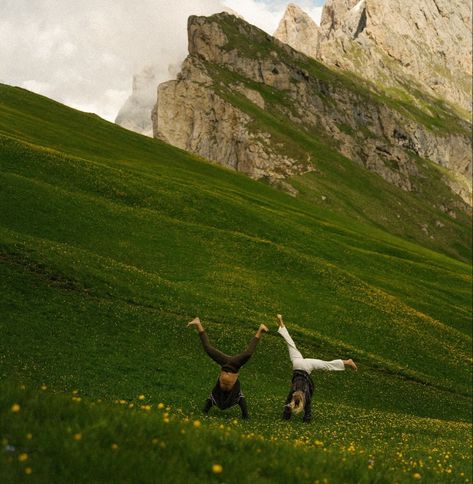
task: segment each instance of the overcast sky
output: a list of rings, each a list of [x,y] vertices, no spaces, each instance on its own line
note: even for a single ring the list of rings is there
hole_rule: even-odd
[[[139,0],[133,2],[128,0],[0,0],[0,82],[20,86],[47,96],[78,109],[96,113],[105,118],[113,121],[119,109],[130,94],[133,74],[139,72],[145,65],[154,64],[159,66],[161,80],[169,79],[168,68],[169,64],[181,62],[187,52],[187,16],[194,14],[205,15],[221,11],[225,6],[234,9],[248,21],[272,34],[285,10],[286,2],[275,0]],[[296,2],[319,23],[323,0],[301,0]]]

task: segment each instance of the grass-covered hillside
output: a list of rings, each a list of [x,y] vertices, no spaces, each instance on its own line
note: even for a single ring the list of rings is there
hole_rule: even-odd
[[[471,482],[471,266],[383,231],[374,225],[334,213],[218,167],[155,140],[148,139],[26,91],[0,85],[0,285],[0,474],[2,482],[278,482]],[[272,328],[240,375],[251,418],[241,422],[237,408],[202,419],[200,409],[216,379],[219,368],[204,355],[197,336],[185,323],[199,314],[212,342],[228,353],[241,351],[261,322]],[[349,356],[358,362],[359,372],[315,374],[314,419],[308,426],[297,419],[287,423],[279,420],[292,373],[286,349],[273,324],[275,312],[281,312],[304,355],[326,359]]]

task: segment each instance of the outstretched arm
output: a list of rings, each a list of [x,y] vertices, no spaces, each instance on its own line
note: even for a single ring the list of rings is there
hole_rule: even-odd
[[[208,398],[205,403],[204,405],[203,412],[206,416],[213,405],[213,400],[212,402],[211,398]]]
[[[241,396],[243,397],[240,397],[238,404],[240,407],[242,414],[242,418],[244,419],[248,419],[249,415],[248,412],[247,405],[245,397]]]
[[[311,396],[306,394],[306,396],[304,408],[304,412],[303,421],[307,423],[311,421],[312,417],[311,402]]]
[[[293,396],[293,392],[292,387],[287,397],[285,403],[283,411],[283,419],[288,420],[290,419],[292,415],[292,411],[290,406],[289,405],[292,400]]]
[[[198,317],[195,318],[195,319],[188,323],[188,327],[192,326],[196,327],[203,346],[206,352],[215,362],[221,366],[225,365],[228,361],[230,357],[211,346],[206,333]]]

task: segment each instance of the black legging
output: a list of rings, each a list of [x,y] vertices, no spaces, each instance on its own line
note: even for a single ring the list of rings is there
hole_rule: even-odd
[[[254,336],[247,347],[244,352],[233,356],[226,355],[212,346],[209,342],[206,332],[202,330],[199,334],[202,344],[207,354],[218,364],[222,367],[222,369],[230,372],[237,373],[242,366],[248,361],[254,352],[259,341],[258,337]]]

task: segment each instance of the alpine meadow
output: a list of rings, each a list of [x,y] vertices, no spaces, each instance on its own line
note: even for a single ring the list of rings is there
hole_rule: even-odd
[[[472,483],[472,243],[471,210],[464,188],[464,176],[432,158],[449,150],[451,165],[460,149],[471,144],[471,123],[458,104],[441,102],[425,91],[382,85],[304,55],[231,14],[189,18],[189,55],[176,79],[160,85],[154,113],[154,139],[18,87],[0,83],[0,482],[229,483]],[[219,367],[206,356],[196,333],[185,325],[199,315],[212,344],[230,355],[242,351],[261,323],[270,328],[239,375],[250,417],[243,420],[238,406],[204,415],[201,410],[218,376]],[[303,356],[327,360],[353,358],[359,371],[313,372],[312,422],[306,423],[295,414],[288,422],[281,418],[293,370],[274,316],[281,313]],[[421,143],[449,148],[429,152]],[[388,134],[388,119],[402,136]],[[405,141],[415,133],[418,145]]]

